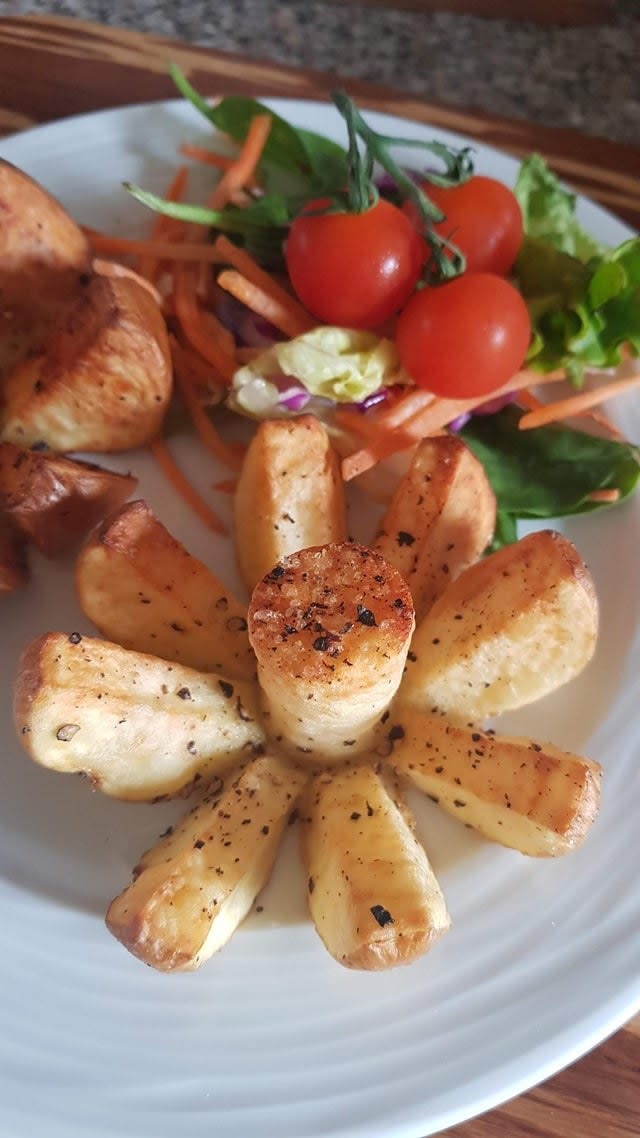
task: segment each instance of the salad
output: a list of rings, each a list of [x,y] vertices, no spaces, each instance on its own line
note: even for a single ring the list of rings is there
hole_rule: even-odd
[[[634,443],[623,438],[600,408],[607,398],[640,383],[634,362],[640,353],[640,239],[607,249],[584,232],[576,217],[576,200],[536,154],[522,162],[514,189],[474,172],[473,150],[376,134],[347,95],[336,91],[333,100],[345,124],[345,146],[293,125],[253,99],[232,95],[212,105],[195,90],[176,66],[171,71],[179,90],[213,126],[239,146],[234,158],[184,144],[184,156],[219,169],[209,203],[185,201],[187,170],[183,165],[163,198],[128,183],[127,190],[158,215],[149,245],[92,235],[97,252],[139,252],[143,271],[160,289],[171,332],[177,381],[187,403],[214,431],[220,406],[254,419],[313,413],[325,422],[341,455],[346,482],[414,446],[425,435],[455,430],[483,462],[499,504],[494,547],[516,539],[518,519],[555,518],[605,507],[626,498],[639,482],[640,454]],[[220,439],[220,458],[237,470],[237,455]],[[398,148],[416,154],[410,168],[396,160]]]

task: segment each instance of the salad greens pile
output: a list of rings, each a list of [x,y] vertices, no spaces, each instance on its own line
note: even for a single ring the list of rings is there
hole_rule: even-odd
[[[579,224],[575,216],[576,196],[562,187],[540,156],[534,155],[522,162],[514,190],[523,214],[525,239],[515,267],[516,282],[527,302],[534,336],[527,362],[545,372],[561,366],[575,385],[580,385],[585,368],[610,368],[620,365],[622,345],[627,345],[635,355],[640,355],[640,239],[631,239],[610,250],[594,240]]]
[[[214,127],[236,141],[244,142],[252,117],[267,112],[273,120],[257,171],[261,190],[246,207],[227,206],[217,212],[197,205],[166,201],[137,186],[126,184],[130,193],[153,210],[228,233],[267,268],[283,268],[282,253],[288,227],[307,202],[325,194],[339,203],[345,195],[357,140],[364,141],[370,167],[373,155],[381,169],[378,192],[394,201],[410,199],[419,205],[429,246],[429,221],[440,221],[444,216],[416,184],[458,185],[473,174],[472,149],[382,137],[370,129],[347,96],[337,92],[333,98],[348,127],[349,148],[308,130],[296,127],[259,102],[242,96],[229,96],[212,105],[194,89],[176,65],[170,71],[178,90]],[[640,357],[640,238],[629,239],[616,248],[607,248],[588,234],[576,218],[576,196],[566,189],[538,154],[522,161],[514,189],[523,215],[525,238],[513,271],[513,280],[527,303],[533,334],[526,364],[541,373],[562,368],[573,387],[581,387],[589,370],[618,368],[626,351]],[[520,413],[512,404],[494,413],[474,414],[459,432],[484,465],[498,500],[498,519],[494,547],[516,539],[518,518],[554,518],[602,508],[603,501],[592,497],[594,491],[615,489],[621,501],[634,491],[640,477],[640,450],[632,444],[599,437],[558,424],[525,431],[518,428]],[[392,146],[429,153],[429,169],[399,168],[391,154]],[[356,375],[349,375],[348,396],[356,402],[360,394]],[[452,245],[447,252],[457,272],[463,270]],[[361,344],[340,346],[352,357]],[[265,414],[272,413],[273,401],[265,401]],[[390,381],[380,369],[380,384]],[[433,166],[434,158],[443,164],[438,171]]]

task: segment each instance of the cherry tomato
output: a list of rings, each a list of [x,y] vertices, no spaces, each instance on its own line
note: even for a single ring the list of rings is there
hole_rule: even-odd
[[[290,280],[300,301],[323,323],[368,330],[380,325],[400,309],[414,290],[425,256],[425,244],[404,211],[380,198],[375,205],[361,213],[338,212],[321,214],[301,213],[291,225],[285,248],[285,258]],[[322,201],[308,205],[307,210],[322,208]]]
[[[517,290],[504,278],[491,274],[465,273],[451,281],[431,288],[425,288],[414,294],[398,318],[396,340],[400,360],[414,382],[438,395],[457,399],[487,394],[504,385],[522,366],[530,341],[530,322],[526,304]]]
[[[523,240],[523,222],[519,203],[510,189],[498,180],[477,174],[459,186],[444,188],[428,184],[423,186],[424,192],[445,215],[445,220],[434,225],[435,231],[441,236],[451,239],[466,257],[468,272],[488,272],[503,276],[508,274],[514,263]],[[407,214],[415,220],[416,210],[412,203],[407,203]]]

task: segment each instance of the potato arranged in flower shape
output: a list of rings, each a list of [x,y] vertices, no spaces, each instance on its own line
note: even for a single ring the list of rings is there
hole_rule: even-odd
[[[49,633],[26,648],[16,681],[15,722],[20,739],[33,760],[57,770],[83,770],[107,793],[129,799],[177,795],[198,785],[203,792],[193,809],[140,858],[132,881],[109,906],[108,928],[136,957],[165,972],[196,968],[232,936],[272,871],[284,826],[298,815],[310,915],[328,952],[347,968],[380,969],[411,962],[431,947],[450,928],[445,896],[437,877],[437,849],[428,852],[416,835],[403,791],[410,785],[489,839],[533,857],[567,855],[583,842],[598,812],[601,772],[598,764],[538,740],[503,737],[486,728],[483,717],[529,702],[580,673],[595,651],[598,613],[591,576],[572,544],[562,535],[542,530],[478,561],[487,541],[485,519],[472,536],[455,496],[469,502],[469,468],[476,493],[491,509],[485,486],[459,449],[426,446],[405,484],[414,510],[425,509],[413,527],[426,551],[432,531],[435,547],[452,555],[452,579],[444,582],[440,558],[421,557],[428,588],[413,562],[394,566],[378,549],[345,540],[291,551],[275,531],[274,565],[255,586],[245,615],[258,679],[234,679],[105,641]],[[117,513],[89,540],[79,558],[79,595],[99,620],[99,609],[121,610],[110,625],[135,644],[135,596],[148,590],[160,627],[180,610],[182,625],[198,619],[215,591],[204,567],[196,568],[179,598],[161,582],[179,582],[190,564],[188,552],[155,522],[145,505],[134,503]],[[237,519],[247,542],[253,494],[257,502],[264,479],[254,466]],[[135,521],[159,540],[136,543],[125,530],[121,549],[116,538],[123,518]],[[337,492],[334,483],[320,480],[312,505],[321,515]],[[434,453],[449,449],[450,469],[421,478]],[[289,423],[286,446],[305,448],[308,432]],[[274,476],[276,454],[261,448],[265,478]],[[386,521],[408,517],[400,496],[392,504]],[[162,551],[155,576],[144,563],[154,549]],[[415,626],[412,586],[426,610]],[[150,637],[153,628],[142,620],[140,637]],[[179,642],[163,637],[168,655]]]

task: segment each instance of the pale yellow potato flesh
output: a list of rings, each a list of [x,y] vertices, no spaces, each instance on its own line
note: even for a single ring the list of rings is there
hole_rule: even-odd
[[[121,505],[135,489],[138,480],[133,476],[107,470],[96,465],[45,452],[27,450],[8,442],[0,442],[0,503],[32,544],[48,557],[58,557],[72,550],[103,517]]]
[[[106,638],[126,647],[180,663],[204,672],[218,672],[234,679],[253,680],[256,674],[256,660],[248,640],[247,610],[209,569],[174,538],[143,501],[138,500],[127,504],[108,518],[83,546],[76,563],[75,576],[76,591],[83,611]]]
[[[313,922],[327,950],[340,964],[353,969],[380,970],[411,962],[426,952],[449,928],[450,920],[441,890],[424,849],[406,821],[403,811],[394,801],[372,763],[338,768],[317,775],[305,791],[300,809],[302,854],[308,879],[308,903]]]
[[[14,691],[14,722],[17,735],[30,757],[47,768],[65,773],[83,772],[104,794],[123,799],[148,801],[174,795],[229,768],[234,763],[252,756],[264,740],[254,686],[213,674],[207,674],[145,654],[133,652],[112,643],[77,634],[49,633],[28,644],[20,660]]]
[[[315,417],[306,415],[286,420],[265,420],[258,425],[244,458],[234,497],[234,536],[237,560],[242,578],[249,590],[284,557],[302,548],[344,541],[347,536],[344,487],[340,476],[339,461],[324,427]]]
[[[466,569],[436,601],[424,619],[418,624],[411,646],[400,698],[405,702],[429,710],[437,710],[463,722],[482,720],[537,700],[578,675],[594,654],[598,629],[598,605],[593,581],[587,568],[574,546],[559,533],[539,530],[503,548]]]
[[[460,438],[448,435],[424,439],[417,448],[408,471],[399,481],[372,544],[402,575],[411,589],[417,621],[421,620],[437,598],[460,573],[479,558],[489,544],[493,535],[496,517],[495,497],[482,465]]]
[[[307,775],[273,755],[266,754],[251,761],[231,784],[219,793],[208,796],[141,858],[134,872],[134,880],[110,905],[105,919],[109,930],[129,951],[155,969],[168,972],[194,970],[225,944],[248,913],[271,873],[284,829],[288,824]]]
[[[360,753],[373,745],[381,718],[400,685],[414,622],[410,591],[398,572],[373,550],[350,542],[305,549],[288,556],[267,575],[254,590],[249,609],[249,636],[256,655],[267,731],[279,746],[309,760],[336,761]]]
[[[582,844],[598,814],[600,801],[601,767],[597,763],[530,738],[500,736],[490,731],[453,724],[444,718],[405,707],[388,721],[395,743],[390,761],[397,771],[459,821],[473,828],[489,839],[533,857],[553,857],[570,853]]]

